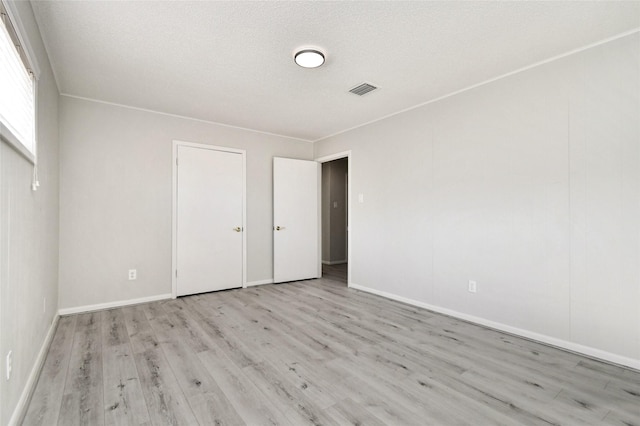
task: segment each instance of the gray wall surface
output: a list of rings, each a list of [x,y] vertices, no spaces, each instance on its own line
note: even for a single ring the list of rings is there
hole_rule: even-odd
[[[172,140],[179,140],[247,150],[247,282],[272,279],[272,157],[277,156],[312,160],[313,145],[300,141],[203,122],[62,96],[60,100],[61,147],[60,154],[60,308],[66,308],[146,297],[171,293]],[[128,269],[138,269],[137,281],[128,281],[127,274]]]
[[[640,86],[640,35],[635,34],[592,48],[315,143],[315,158],[351,149],[352,221],[352,281],[357,285],[598,350],[638,362],[640,358]],[[478,293],[468,293],[468,280],[477,280]],[[365,202],[357,202],[361,192]]]
[[[0,424],[7,425],[15,409],[58,308],[58,97],[58,91],[42,41],[29,2],[15,2],[20,18],[25,28],[27,38],[34,51],[41,73],[38,85],[37,101],[38,167],[40,187],[35,192],[31,189],[33,165],[4,142],[0,142],[0,348],[2,377],[0,381]],[[5,358],[10,349],[13,353],[13,366],[11,379],[7,381],[5,375]]]
[[[322,219],[323,253],[322,260],[325,262],[343,262],[347,260],[347,229],[346,176],[348,169],[348,161],[346,158],[331,161],[322,164]]]
[[[321,165],[322,169],[321,178],[321,210],[322,232],[322,262],[329,262],[330,258],[330,180],[331,162],[326,162]]]

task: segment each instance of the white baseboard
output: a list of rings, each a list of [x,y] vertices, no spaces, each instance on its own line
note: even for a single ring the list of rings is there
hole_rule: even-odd
[[[46,336],[43,342],[37,357],[26,382],[21,395],[10,419],[8,425],[12,426],[20,424],[23,420],[30,400],[34,391],[41,371],[43,366],[59,320],[59,315],[56,314],[50,326]]]
[[[255,286],[269,284],[273,284],[273,279],[268,279],[264,280],[261,280],[248,282],[246,283],[246,287],[250,287]]]
[[[62,316],[80,313],[83,313],[112,308],[138,304],[162,300],[171,299],[173,295],[169,294],[163,294],[134,299],[110,302],[100,304],[88,305],[70,308],[64,308],[59,310],[59,315]]]
[[[323,260],[322,263],[323,264],[328,265],[332,265],[345,264],[349,262],[347,260],[331,261],[327,261]]]
[[[484,326],[490,328],[522,337],[583,355],[605,361],[640,370],[640,360],[619,355],[595,348],[522,329],[468,314],[418,301],[393,294],[352,283],[349,283],[348,287],[412,305]]]

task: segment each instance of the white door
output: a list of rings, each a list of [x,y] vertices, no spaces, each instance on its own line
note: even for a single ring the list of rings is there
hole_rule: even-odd
[[[274,196],[274,283],[321,277],[320,251],[319,192],[320,163],[312,161],[298,160],[274,157]]]
[[[176,219],[176,292],[177,296],[241,287],[243,282],[243,196],[244,162],[242,153],[188,146],[177,145]]]

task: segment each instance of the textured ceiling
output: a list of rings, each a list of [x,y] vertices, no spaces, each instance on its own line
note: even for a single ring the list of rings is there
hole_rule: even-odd
[[[62,93],[238,126],[313,141],[362,124],[563,53],[640,27],[640,2],[291,2],[33,1],[33,7]],[[319,46],[328,54],[325,65],[315,70],[303,69],[295,65],[291,56],[298,47]],[[381,88],[361,98],[347,91],[365,80]]]

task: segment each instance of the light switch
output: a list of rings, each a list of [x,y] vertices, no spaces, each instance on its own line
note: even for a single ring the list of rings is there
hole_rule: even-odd
[[[333,207],[334,209],[338,207],[338,202],[336,201],[333,202]]]
[[[358,195],[358,199],[359,203],[363,203],[364,201],[364,194],[361,193]]]

